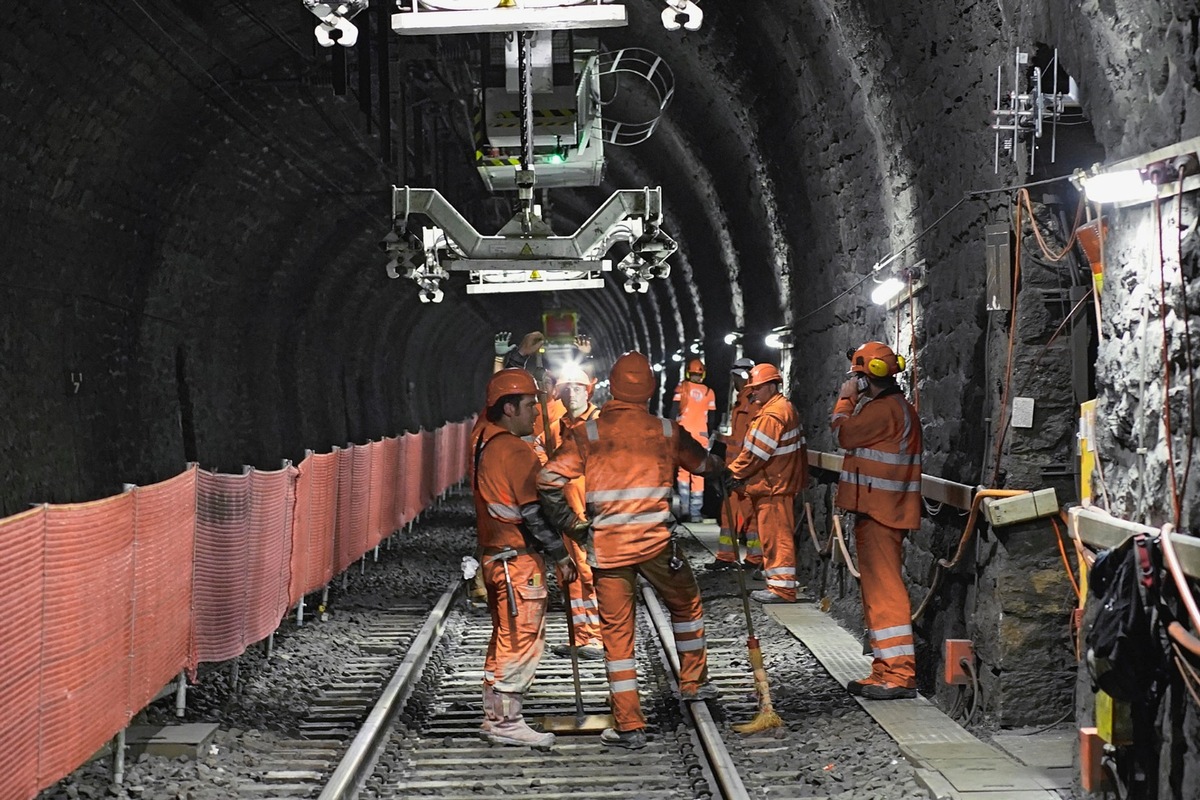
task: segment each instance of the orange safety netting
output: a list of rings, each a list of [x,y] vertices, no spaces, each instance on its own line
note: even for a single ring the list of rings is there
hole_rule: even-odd
[[[45,507],[39,507],[0,521],[0,595],[10,600],[0,618],[0,767],[0,796],[32,797],[40,786],[38,764],[40,718],[39,714],[40,690],[44,571]]]
[[[463,476],[468,462],[468,421],[307,458],[296,468],[222,476],[192,468],[167,481],[90,503],[41,507],[0,520],[0,596],[14,598],[0,622],[0,797],[28,798],[76,768],[126,724],[180,669],[239,656],[248,645],[269,635],[292,603],[321,586],[411,519]]]
[[[337,488],[337,457],[335,453],[308,455],[299,466],[296,484],[296,501],[292,532],[292,555],[289,605],[297,603],[304,595],[328,584],[333,576],[333,553]]]
[[[219,475],[200,471],[197,487],[197,511],[193,613],[195,637],[195,662],[222,661],[239,656],[247,646],[266,637],[276,627],[287,606],[290,563],[292,484],[296,470],[290,468],[275,472],[249,471],[242,475]]]

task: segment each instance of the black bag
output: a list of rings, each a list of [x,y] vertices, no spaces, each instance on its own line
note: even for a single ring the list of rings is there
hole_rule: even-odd
[[[1165,680],[1167,651],[1159,623],[1159,577],[1161,573],[1161,557],[1157,542],[1143,535],[1133,537],[1118,548],[1104,551],[1098,556],[1089,575],[1090,591],[1101,604],[1086,637],[1087,652],[1086,661],[1094,686],[1118,701],[1140,703],[1157,701]]]

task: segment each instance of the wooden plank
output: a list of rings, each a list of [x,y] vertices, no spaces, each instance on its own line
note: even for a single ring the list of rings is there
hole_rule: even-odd
[[[1102,549],[1117,547],[1135,534],[1159,535],[1160,529],[1114,517],[1099,509],[1076,507],[1069,510],[1073,529],[1082,541],[1091,547]],[[1183,570],[1190,577],[1200,577],[1200,538],[1174,532],[1171,539]]]
[[[965,510],[969,510],[977,487],[951,481],[935,476],[924,474],[922,478],[922,494],[932,502],[943,503]],[[840,473],[842,468],[843,455],[813,450],[808,450],[809,463],[812,468],[829,472]]]

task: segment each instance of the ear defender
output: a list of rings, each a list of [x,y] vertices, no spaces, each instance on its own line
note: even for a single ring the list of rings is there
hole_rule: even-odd
[[[906,361],[903,356],[897,354],[896,357],[897,361],[898,371],[901,372],[905,370],[906,366]]]
[[[887,364],[884,360],[877,358],[873,358],[868,361],[867,367],[868,371],[873,375],[877,377],[886,377],[889,373],[889,369]]]

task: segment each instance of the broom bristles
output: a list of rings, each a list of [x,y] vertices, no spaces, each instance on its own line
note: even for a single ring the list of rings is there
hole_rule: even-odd
[[[778,714],[772,710],[760,712],[750,722],[733,726],[734,731],[741,734],[750,734],[772,729],[782,727],[783,723]]]

